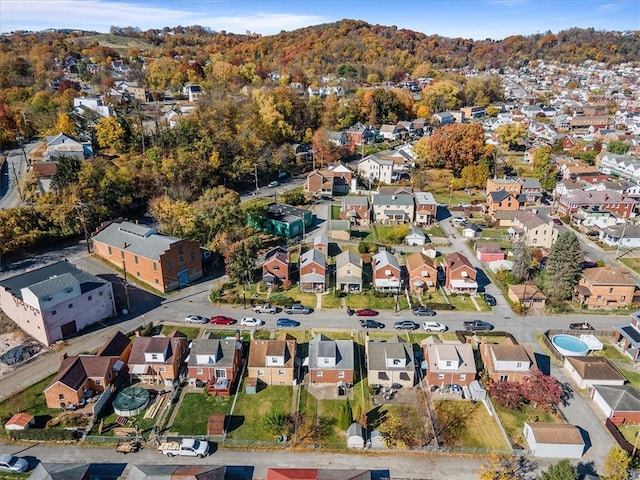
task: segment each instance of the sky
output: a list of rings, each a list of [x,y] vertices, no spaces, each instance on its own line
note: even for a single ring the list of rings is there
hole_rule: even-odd
[[[619,31],[638,30],[640,21],[640,0],[278,0],[16,0],[0,0],[0,33],[22,30],[40,31],[49,28],[65,28],[95,31],[107,33],[111,26],[140,28],[142,31],[167,27],[199,25],[217,31],[236,33],[254,32],[267,35],[345,19],[363,20],[371,24],[391,25],[424,33],[478,40],[489,38],[499,40],[511,35],[530,35],[550,31],[554,33],[574,27]]]

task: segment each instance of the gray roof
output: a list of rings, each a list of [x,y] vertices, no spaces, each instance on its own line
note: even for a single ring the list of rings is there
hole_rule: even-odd
[[[368,207],[369,201],[367,196],[346,196],[342,198],[342,205],[347,206],[355,206],[355,205]]]
[[[326,257],[324,253],[318,249],[314,248],[306,252],[301,256],[300,265],[303,266],[309,263],[316,263],[322,266],[326,266]]]
[[[189,366],[197,366],[197,355],[214,355],[216,359],[215,367],[229,367],[233,366],[234,355],[238,342],[234,339],[225,340],[212,338],[196,339],[192,342],[189,360]]]
[[[523,188],[528,189],[541,189],[541,185],[539,180],[536,178],[524,178],[521,180],[522,186]]]
[[[373,204],[376,205],[403,206],[413,206],[414,202],[412,195],[406,194],[395,195],[379,194],[375,194],[373,197]]]
[[[93,240],[122,249],[125,244],[128,251],[140,256],[154,260],[159,261],[161,255],[169,249],[172,244],[182,240],[175,237],[160,234],[154,229],[150,227],[136,224],[131,222],[124,221],[120,223],[114,222],[93,236]]]
[[[336,270],[338,270],[344,266],[350,264],[352,264],[361,269],[363,264],[362,259],[358,254],[351,250],[345,250],[339,254],[335,257],[336,263]]]
[[[402,341],[396,336],[385,342],[375,341],[370,341],[367,343],[368,355],[368,370],[385,370],[412,371],[414,368],[412,345]],[[386,358],[397,359],[406,359],[407,365],[398,367],[387,367]]]
[[[108,281],[80,270],[69,262],[60,262],[11,277],[7,279],[0,281],[0,285],[11,293],[15,297],[22,299],[21,290],[24,288],[36,286],[37,292],[48,292],[41,295],[45,295],[50,292],[59,291],[59,286],[64,285],[71,282],[69,276],[79,283],[82,293],[88,292],[108,283]]]
[[[383,159],[375,155],[370,155],[358,161],[358,164],[366,162],[368,160],[370,160],[381,165],[385,165],[392,166],[393,164],[393,160],[385,159]]]
[[[88,478],[104,480],[117,480],[121,477],[127,465],[122,463],[39,463],[30,474],[29,479],[34,480],[84,480]]]
[[[329,229],[333,231],[345,231],[347,232],[351,230],[351,224],[349,220],[330,220],[330,225]]]
[[[437,204],[436,200],[431,192],[413,192],[416,204],[420,204],[431,205]]]
[[[631,385],[623,385],[619,386],[615,385],[595,385],[593,387],[614,411],[640,411],[640,392]]]
[[[70,273],[64,273],[57,276],[53,276],[40,282],[33,284],[28,287],[31,292],[39,298],[56,293],[66,288],[72,288],[79,285],[79,281]]]
[[[410,225],[409,230],[409,234],[408,232],[407,237],[410,236],[418,236],[421,238],[426,238],[425,234],[422,230],[417,227],[413,225]]]
[[[322,334],[318,334],[309,341],[309,368],[339,370],[352,370],[354,367],[354,345],[352,340],[332,340]],[[319,365],[318,360],[319,357],[326,358],[336,358],[336,363],[335,367],[328,367],[325,365]]]

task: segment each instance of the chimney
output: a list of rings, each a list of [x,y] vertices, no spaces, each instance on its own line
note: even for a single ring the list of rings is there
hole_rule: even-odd
[[[141,333],[140,334],[140,330],[135,330],[135,337],[140,337]]]
[[[61,357],[61,361],[63,361],[68,358],[68,354],[66,352],[62,354]]]

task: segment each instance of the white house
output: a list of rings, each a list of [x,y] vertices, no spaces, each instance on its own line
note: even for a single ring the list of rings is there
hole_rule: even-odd
[[[525,438],[535,457],[568,458],[581,458],[584,452],[585,447],[585,443],[579,428],[573,425],[563,423],[543,422],[525,422],[523,432]]]
[[[75,111],[82,115],[83,107],[91,110],[100,116],[106,118],[111,116],[110,106],[104,104],[101,97],[78,97],[74,99],[74,111]]]
[[[374,155],[369,155],[358,162],[356,169],[358,173],[365,182],[378,182],[388,184],[392,183],[393,168],[394,162],[390,159],[382,159]]]

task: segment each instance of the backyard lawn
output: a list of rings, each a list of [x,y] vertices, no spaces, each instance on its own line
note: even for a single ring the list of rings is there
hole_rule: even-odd
[[[466,427],[461,433],[458,439],[462,447],[473,448],[480,448],[500,450],[506,450],[508,447],[504,440],[503,436],[494,417],[490,416],[487,410],[482,403],[476,403],[471,415],[467,415]],[[468,402],[460,402],[456,401],[455,403],[461,403],[468,406]]]
[[[624,258],[619,258],[618,260],[623,263],[623,264],[637,273],[640,273],[640,258],[630,258],[626,257]]]
[[[49,409],[46,404],[43,392],[56,375],[53,375],[41,381],[10,397],[0,404],[0,421],[3,426],[15,413],[24,412],[34,415],[39,425],[42,426],[46,421],[60,413],[61,409]],[[7,432],[3,427],[0,431],[0,436],[6,437]]]
[[[526,406],[518,410],[511,410],[494,403],[498,415],[514,447],[527,448],[523,435],[523,429],[525,421],[548,422],[558,422],[558,420],[552,413],[541,410],[536,410],[530,406]]]
[[[170,429],[171,431],[178,432],[182,435],[207,435],[208,416],[214,413],[222,413],[229,414],[231,409],[232,397],[211,396],[201,393],[186,393],[183,398],[180,404],[179,411]]]
[[[174,325],[163,325],[160,333],[165,336],[177,329],[178,330],[186,335],[189,340],[192,340],[198,338],[201,332],[201,328],[197,327],[187,326],[181,326],[177,327]]]

